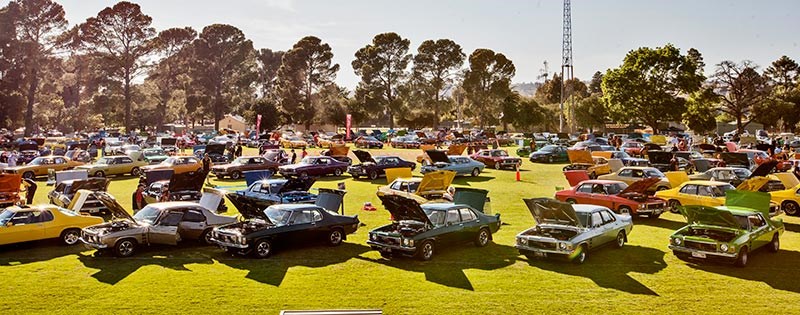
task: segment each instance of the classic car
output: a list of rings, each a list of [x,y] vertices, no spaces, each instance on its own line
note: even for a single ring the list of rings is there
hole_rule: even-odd
[[[177,138],[167,137],[163,137],[158,140],[159,144],[159,147],[163,149],[168,155],[175,155],[178,151],[179,148],[177,146],[178,139]]]
[[[780,205],[782,211],[788,215],[793,216],[800,216],[800,195],[800,185],[796,185],[787,189],[769,192],[771,196],[772,201]]]
[[[121,154],[123,153],[122,148],[123,144],[125,143],[117,138],[104,138],[105,146],[103,149],[103,155],[114,155]]]
[[[631,215],[645,215],[651,218],[657,218],[666,210],[665,201],[659,198],[651,197],[647,195],[647,189],[652,186],[657,184],[659,178],[645,178],[634,182],[629,185],[625,182],[612,180],[586,180],[579,183],[568,189],[556,192],[555,199],[572,204],[589,204],[601,206],[611,209],[617,213]]]
[[[501,225],[500,214],[491,215],[483,212],[488,190],[461,188],[456,192],[453,203],[428,203],[420,205],[416,200],[399,195],[380,196],[380,198],[385,208],[391,213],[393,223],[376,228],[369,232],[369,239],[366,243],[373,249],[379,251],[382,257],[389,258],[396,256],[412,256],[425,261],[432,259],[435,253],[442,248],[472,241],[477,247],[487,246],[492,239],[492,234],[498,231]]]
[[[354,146],[357,148],[368,148],[366,149],[377,148],[382,149],[383,147],[383,142],[382,142],[376,138],[371,136],[362,136],[357,138],[354,142]]]
[[[647,188],[648,193],[671,188],[671,185],[665,174],[664,174],[659,170],[653,167],[629,166],[631,167],[624,167],[617,172],[596,177],[599,179],[623,181],[630,185],[631,184],[645,178],[656,178],[660,180],[653,182],[653,186]]]
[[[212,228],[222,225],[237,222],[237,217],[220,215],[206,208],[199,203],[175,201],[149,204],[132,216],[109,194],[102,192],[95,192],[95,197],[103,203],[112,214],[113,220],[107,223],[85,227],[81,233],[80,240],[89,247],[99,250],[110,250],[118,257],[128,257],[133,255],[139,246],[147,246],[155,244],[176,245],[187,240],[198,240],[206,244],[212,244],[211,237]]]
[[[79,190],[88,190],[94,192],[106,192],[110,181],[105,178],[88,178],[86,179],[72,179],[62,181],[56,184],[54,189],[48,193],[48,198],[51,204],[64,208],[68,208]],[[71,207],[71,209],[81,213],[100,214],[107,210],[101,202],[95,199],[93,195],[87,195],[87,199],[82,202],[80,208]]]
[[[456,172],[457,175],[469,175],[474,177],[478,176],[485,167],[485,164],[484,164],[466,156],[448,156],[444,151],[434,150],[429,150],[425,152],[430,158],[433,164],[429,165],[423,165],[421,168],[421,173],[425,174],[425,173],[444,170]]]
[[[64,245],[73,245],[78,243],[81,228],[104,222],[102,218],[82,215],[71,210],[52,205],[38,205],[30,207],[24,207],[12,206],[0,211],[0,245],[58,238]]]
[[[316,145],[321,148],[328,148],[334,146],[344,145],[345,143],[344,139],[344,135],[335,134],[331,132],[330,134],[320,135],[317,139]]]
[[[768,194],[760,192],[745,192],[735,191],[730,193],[725,206],[686,206],[680,207],[681,214],[687,219],[687,225],[674,232],[669,239],[669,247],[676,257],[685,260],[715,260],[728,262],[740,267],[745,267],[749,260],[749,254],[762,247],[766,247],[770,252],[778,252],[780,245],[780,235],[785,231],[783,221],[770,219],[768,213],[763,211],[771,201]]]
[[[212,241],[222,248],[227,252],[242,255],[252,254],[255,258],[267,258],[273,253],[276,247],[294,242],[317,242],[322,241],[331,246],[338,246],[345,240],[348,234],[352,234],[358,229],[360,222],[357,215],[353,216],[347,216],[339,213],[345,191],[324,189],[320,191],[319,198],[315,204],[290,204],[272,205],[265,209],[257,205],[248,203],[241,199],[231,199],[246,221],[216,227],[212,233]]]
[[[238,199],[253,199],[248,203],[254,203],[260,205],[262,209],[274,204],[315,203],[319,195],[308,192],[316,180],[310,176],[306,178],[272,179],[265,179],[256,181],[246,188],[247,189],[226,193],[227,198],[231,200]]]
[[[624,151],[608,150],[601,151],[592,151],[591,154],[593,156],[597,156],[602,157],[609,160],[612,159],[618,159],[622,161],[624,166],[649,166],[649,160],[640,158],[636,158],[632,157]]]
[[[285,165],[279,167],[279,173],[285,177],[292,177],[325,176],[327,175],[340,176],[347,170],[348,164],[326,156],[307,156],[298,163],[297,164]]]
[[[736,153],[743,153],[747,155],[749,160],[753,162],[754,162],[755,165],[759,165],[766,161],[770,160],[770,155],[766,152],[761,150],[751,149],[739,149]]]
[[[420,147],[421,143],[416,136],[409,135],[405,136],[400,136],[391,138],[390,145],[395,148],[403,148],[414,149]]]
[[[29,163],[41,155],[40,153],[39,146],[36,142],[30,141],[25,141],[27,142],[20,143],[18,147],[19,153],[18,159],[17,161],[18,165],[23,165]]]
[[[544,162],[550,163],[561,162],[565,162],[570,160],[567,153],[567,147],[562,145],[547,145],[528,155],[531,162],[545,163]]]
[[[432,164],[431,158],[427,155],[426,151],[435,149],[436,147],[435,145],[426,145],[422,145],[419,147],[423,153],[416,157],[416,162],[422,164],[420,165],[425,165]],[[462,155],[468,146],[463,144],[451,144],[447,147],[446,154],[449,156]]]
[[[244,156],[236,159],[228,164],[216,165],[212,166],[210,171],[218,178],[222,179],[228,176],[232,179],[237,180],[242,178],[244,172],[248,171],[265,170],[270,170],[274,174],[282,164],[268,160],[266,158],[259,156]]]
[[[158,164],[144,166],[140,168],[144,173],[151,170],[164,170],[168,169],[173,171],[178,174],[183,173],[194,172],[198,172],[202,171],[203,167],[200,159],[192,156],[172,156]]]
[[[22,179],[21,175],[17,174],[4,174],[0,173],[0,209],[21,203],[23,200],[20,194],[21,191]]]
[[[65,152],[64,156],[74,161],[85,163],[91,163],[95,157],[89,151],[82,149],[77,148],[75,149],[70,149]]]
[[[687,181],[672,189],[657,191],[654,196],[667,200],[667,205],[669,210],[674,213],[678,213],[681,205],[697,205],[714,207],[724,205],[726,200],[727,193],[734,190],[758,191],[770,180],[765,177],[756,177],[743,182],[735,188],[729,183],[713,181]],[[763,210],[773,216],[780,214],[780,205],[775,203],[770,203],[768,208]]]
[[[577,170],[586,170],[590,177],[591,178],[597,178],[597,176],[611,173],[611,168],[608,162],[608,160],[602,157],[592,156],[588,150],[566,150],[571,164],[564,167],[562,171]]]
[[[84,163],[71,160],[62,156],[43,156],[41,157],[37,157],[27,164],[23,166],[9,167],[4,169],[2,172],[14,174],[21,174],[23,178],[32,179],[40,176],[44,176],[48,174],[48,170],[58,171],[71,169],[84,164]]]
[[[682,170],[690,174],[694,173],[694,168],[692,164],[688,159],[682,158],[671,152],[663,151],[648,151],[647,156],[649,160],[651,166],[656,168],[663,172],[672,171],[670,168],[673,157],[677,160],[677,164],[678,170]]]
[[[265,146],[260,146],[260,155],[267,160],[274,163],[281,165],[285,165],[289,163],[290,157],[287,152],[282,149],[275,148],[262,150],[261,152],[261,148],[265,148]]]
[[[201,191],[206,179],[206,173],[201,172],[176,173],[170,170],[153,170],[145,172],[145,178],[144,182],[147,186],[143,194],[144,201],[149,204],[161,201],[165,190],[169,201],[196,201],[200,199],[202,195]]]
[[[718,166],[720,160],[716,158],[704,156],[701,152],[693,151],[677,151],[673,152],[676,156],[687,160],[692,164],[694,170],[700,172],[704,172],[710,168]]]
[[[516,247],[520,253],[530,259],[552,257],[563,258],[579,264],[586,262],[589,251],[594,250],[604,245],[612,244],[617,248],[622,248],[627,241],[633,227],[631,216],[617,214],[605,207],[594,205],[570,204],[547,198],[523,199],[536,222],[535,226],[520,233],[516,237]]]
[[[376,193],[378,197],[390,195],[400,195],[414,200],[421,204],[431,201],[441,201],[453,197],[448,194],[448,189],[457,173],[450,171],[436,171],[427,173],[421,178],[396,178],[388,185],[379,187]]]
[[[628,154],[632,156],[642,156],[641,152],[644,147],[644,146],[641,142],[628,140],[630,141],[626,141],[620,146],[620,150],[622,150]]]
[[[751,177],[751,171],[745,168],[733,167],[715,167],[701,173],[696,173],[689,176],[689,180],[710,180],[730,183],[733,185],[738,185],[744,180]]]
[[[740,152],[722,152],[718,154],[724,166],[730,167],[734,167],[750,169],[756,163],[753,163],[746,153]]]
[[[142,174],[142,167],[149,165],[140,152],[133,152],[129,155],[121,156],[106,156],[102,157],[92,164],[88,164],[77,166],[76,169],[81,170],[86,170],[87,173],[95,177],[104,177],[112,175],[120,175],[129,174],[133,176],[138,176]]]
[[[283,148],[301,149],[306,148],[309,146],[307,142],[301,138],[299,137],[294,136],[290,136],[285,138],[281,138],[280,143]]]
[[[343,144],[332,145],[327,147],[327,149],[320,151],[320,156],[327,156],[341,162],[347,163],[348,167],[352,164],[352,159],[348,155],[349,151],[349,147]]]
[[[385,176],[385,170],[389,168],[409,168],[413,171],[416,165],[414,162],[407,161],[397,156],[381,156],[373,157],[369,152],[361,150],[354,150],[353,152],[361,163],[349,167],[347,172],[357,179],[364,176],[372,180],[374,180],[381,176]]]
[[[211,143],[206,145],[197,145],[193,146],[193,155],[199,159],[203,159],[206,153],[213,163],[227,163],[230,161],[229,156],[225,154],[226,148],[226,144],[215,143]]]
[[[162,149],[158,147],[153,148],[147,148],[142,151],[145,160],[150,164],[156,164],[160,163],[169,158],[166,152]]]
[[[509,156],[506,150],[500,149],[489,149],[485,150],[481,150],[471,155],[470,158],[485,164],[485,165],[500,170],[498,169],[508,168],[513,170],[519,168],[522,162],[520,158]]]

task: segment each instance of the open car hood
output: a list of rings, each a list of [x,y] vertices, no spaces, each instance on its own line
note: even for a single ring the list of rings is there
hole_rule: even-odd
[[[704,151],[717,151],[717,147],[715,145],[704,143],[700,143],[702,144],[698,144],[698,148],[699,148]]]
[[[726,201],[725,205],[729,207],[741,207],[750,209],[761,212],[765,218],[769,218],[771,196],[767,193],[761,192],[731,190],[726,193]]]
[[[399,168],[388,168],[384,170],[384,171],[386,175],[387,183],[392,183],[395,179],[400,178],[410,178],[412,177],[412,173],[410,168],[406,167],[401,167],[403,168],[397,167]]]
[[[453,197],[453,203],[467,205],[480,212],[484,214],[484,207],[487,199],[488,191],[483,189],[467,188],[459,187],[456,191]]]
[[[316,199],[315,205],[327,210],[332,211],[337,213],[341,213],[340,208],[342,207],[344,195],[346,194],[346,191],[336,189],[320,188],[317,200]]]
[[[450,163],[449,159],[446,152],[442,150],[427,150],[425,152],[434,164],[435,163]]]
[[[169,190],[170,192],[185,191],[201,191],[206,178],[207,173],[202,171],[198,172],[190,172],[177,174],[173,174],[170,179]]]
[[[672,159],[673,154],[671,152],[661,151],[648,151],[647,154],[648,159],[651,164],[669,164],[671,159]]]
[[[316,178],[310,177],[305,178],[289,178],[283,185],[279,191],[279,193],[282,193],[294,191],[308,191],[312,187],[316,180]]]
[[[380,198],[385,209],[390,212],[394,221],[399,221],[410,220],[422,222],[428,225],[432,225],[431,222],[420,206],[415,200],[399,195],[387,195],[378,197]]]
[[[160,144],[163,148],[163,146],[175,146],[177,143],[178,138],[163,138],[160,140]]]
[[[611,159],[613,154],[613,152],[611,151],[595,151],[590,153],[592,154],[590,155],[597,157],[602,157],[607,159]]]
[[[779,163],[777,160],[771,160],[773,159],[766,161],[761,164],[754,170],[753,171],[751,175],[751,178],[755,177],[759,177],[768,176],[776,167]]]
[[[593,160],[590,152],[586,150],[567,150],[567,152],[569,159],[572,164],[594,164],[594,160]]]
[[[657,183],[661,181],[661,179],[656,177],[650,178],[644,178],[635,182],[631,183],[628,187],[621,191],[620,194],[635,193],[641,194],[645,194],[647,189]]]
[[[567,170],[569,171],[564,171],[564,174],[571,188],[577,185],[581,182],[590,179],[587,171],[583,170]]]
[[[206,145],[204,153],[209,155],[213,154],[224,155],[226,146],[225,144],[210,144]]]
[[[755,148],[758,150],[764,151],[767,152],[775,152],[775,146],[773,145],[768,144],[764,143],[758,143]]]
[[[434,191],[443,191],[447,189],[451,184],[456,175],[456,172],[450,171],[436,171],[425,174],[421,181],[416,193],[419,194],[423,192]]]
[[[693,206],[687,206],[679,207],[681,214],[687,219],[687,223],[692,224],[701,224],[739,229],[739,225],[737,221],[729,211],[720,209],[714,207],[691,205]]]
[[[23,143],[19,145],[19,151],[37,151],[40,149],[39,148],[38,144],[34,143]]]
[[[669,171],[671,172],[666,172],[664,173],[667,178],[669,181],[672,188],[676,188],[678,187],[683,183],[690,180],[688,175],[686,172],[682,171]]]
[[[265,209],[274,203],[273,202],[247,196],[233,192],[230,192],[225,195],[237,209],[240,214],[246,219],[261,219],[273,224],[271,222],[264,212]]]
[[[376,163],[372,156],[369,152],[362,150],[354,150],[353,152],[354,154],[361,163],[366,163],[370,162],[372,163]]]
[[[0,173],[0,192],[6,193],[10,193],[19,192],[21,187],[22,179],[21,174],[10,174]]]
[[[750,165],[750,162],[747,153],[731,152],[720,152],[720,158],[724,161],[727,166],[744,166],[746,167]]]
[[[775,176],[779,179],[786,189],[800,185],[800,181],[793,173],[787,172],[779,172],[772,174]]]
[[[174,173],[174,170],[170,169],[156,169],[154,170],[149,170],[145,172],[145,181],[148,186],[155,182],[165,180],[170,180]]]
[[[755,192],[761,189],[764,185],[768,183],[770,179],[768,177],[760,176],[758,177],[750,177],[749,179],[745,180],[739,184],[736,188],[737,190]]]
[[[327,151],[326,149],[323,155],[330,156],[347,156],[349,152],[349,147],[344,145],[331,145],[331,146]]]
[[[97,192],[98,191],[106,191],[109,184],[110,180],[106,178],[100,178],[95,177],[91,178],[73,181],[71,191],[77,191],[81,189],[84,189]]]
[[[531,199],[523,199],[526,205],[537,223],[538,224],[548,223],[575,226],[581,225],[573,208],[570,204],[549,198],[533,198]]]
[[[93,192],[93,195],[108,209],[115,218],[124,219],[135,221],[133,217],[118,203],[114,197],[109,194],[105,192]],[[86,189],[78,192],[81,193],[87,192]],[[82,198],[78,195],[74,199],[80,199]]]
[[[465,150],[466,150],[467,146],[468,145],[458,144],[455,144],[448,146],[447,153],[447,155],[462,155]]]

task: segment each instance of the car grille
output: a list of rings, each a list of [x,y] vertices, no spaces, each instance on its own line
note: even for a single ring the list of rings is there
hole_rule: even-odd
[[[98,235],[94,234],[90,234],[82,231],[82,236],[81,236],[86,242],[90,243],[99,244],[100,242],[100,238]]]
[[[219,241],[229,243],[236,243],[237,240],[236,240],[234,236],[229,234],[223,233],[216,233],[213,237]]]
[[[531,247],[543,249],[551,249],[553,250],[557,248],[557,244],[552,242],[546,242],[531,240],[527,240],[527,244],[530,248]]]
[[[662,209],[666,206],[665,205],[664,203],[652,203],[650,204],[646,204],[645,209]]]
[[[706,251],[712,251],[712,252],[717,250],[717,248],[716,244],[707,243],[690,241],[685,241],[684,246],[688,248],[696,249]]]
[[[388,245],[400,246],[401,244],[401,240],[399,237],[395,237],[383,236],[376,234],[376,238],[375,240],[376,242]]]

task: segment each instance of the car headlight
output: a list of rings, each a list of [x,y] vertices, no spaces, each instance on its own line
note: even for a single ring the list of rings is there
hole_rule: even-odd
[[[567,248],[567,244],[563,242],[559,243],[559,248],[562,250],[566,250]]]
[[[681,245],[682,240],[679,238],[673,238],[673,240],[672,240],[674,245]]]
[[[374,241],[376,240],[376,235],[374,234],[370,234],[370,239]]]
[[[729,248],[730,247],[726,244],[721,244],[720,246],[720,250],[724,252],[727,252]]]

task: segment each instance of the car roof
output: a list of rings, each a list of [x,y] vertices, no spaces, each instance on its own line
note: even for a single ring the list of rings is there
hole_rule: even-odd
[[[658,170],[657,168],[649,166],[626,166],[619,170],[640,170],[644,171],[651,170]]]
[[[604,185],[609,184],[614,184],[623,183],[625,182],[614,180],[599,180],[595,179],[597,180],[586,180],[581,182],[581,184],[587,183],[604,184]]]
[[[281,210],[289,210],[287,211],[302,209],[317,209],[321,208],[317,206],[312,204],[279,204],[275,205],[272,205],[267,208],[273,208]]]
[[[594,212],[600,210],[607,210],[607,208],[605,207],[595,205],[581,204],[573,204],[572,206],[576,213],[577,212],[587,213]]]
[[[455,208],[470,207],[466,205],[460,205],[452,203],[428,203],[426,204],[421,205],[422,208],[426,210],[441,211],[449,210]]]
[[[148,204],[148,206],[152,206],[159,209],[163,210],[167,210],[172,208],[189,207],[194,207],[203,208],[199,203],[186,201],[169,201],[165,202],[161,202]]]
[[[271,184],[274,183],[284,183],[288,181],[287,179],[263,179],[256,182],[267,183]]]
[[[713,181],[693,180],[695,181],[689,181],[685,182],[682,186],[685,185],[690,184],[708,186],[721,186],[730,185],[730,183],[718,181]]]

